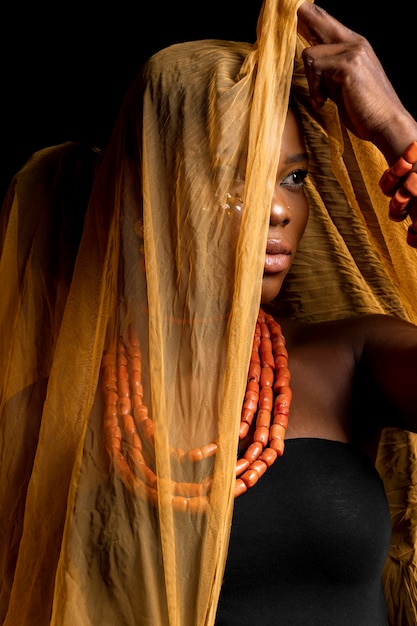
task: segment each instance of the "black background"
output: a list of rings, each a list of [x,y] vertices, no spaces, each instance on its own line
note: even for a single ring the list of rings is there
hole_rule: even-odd
[[[10,179],[32,153],[41,148],[70,140],[81,140],[100,146],[105,145],[124,94],[142,63],[154,52],[167,45],[188,39],[213,38],[253,41],[261,0],[214,0],[204,3],[187,0],[171,1],[141,0],[137,2],[100,3],[78,2],[45,5],[41,3],[4,5],[0,10],[1,37],[0,50],[0,69],[2,113],[0,130],[1,152],[0,192],[3,197]],[[351,28],[365,35],[373,45],[398,93],[409,110],[417,119],[417,85],[416,52],[417,0],[398,0],[387,6],[379,0],[352,0],[348,3],[340,0],[322,0],[319,4]]]

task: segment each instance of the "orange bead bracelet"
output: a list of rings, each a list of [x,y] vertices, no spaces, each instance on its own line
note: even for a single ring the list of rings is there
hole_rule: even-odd
[[[417,164],[417,141],[413,141],[395,163],[383,173],[379,183],[383,193],[391,198],[389,205],[389,216],[394,221],[403,221],[407,216],[411,215],[412,223],[408,228],[407,243],[411,246],[417,248],[417,172],[414,168]]]

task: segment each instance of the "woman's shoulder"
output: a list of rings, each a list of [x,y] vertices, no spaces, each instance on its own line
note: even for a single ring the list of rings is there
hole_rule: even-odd
[[[365,347],[369,348],[378,346],[391,347],[400,345],[404,346],[417,345],[417,326],[405,319],[392,315],[381,313],[368,313],[360,315],[335,319],[331,319],[314,322],[307,322],[286,318],[279,320],[288,343],[299,346],[304,345],[349,345],[354,352],[362,352]]]

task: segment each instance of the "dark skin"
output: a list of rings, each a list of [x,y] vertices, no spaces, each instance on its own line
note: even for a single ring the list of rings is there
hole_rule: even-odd
[[[289,320],[280,320],[286,339],[289,352],[293,398],[286,438],[313,437],[357,443],[374,458],[382,427],[397,426],[417,433],[417,398],[415,390],[417,378],[417,327],[400,319],[384,315],[365,315],[358,318],[305,325]],[[328,97],[335,101],[346,126],[360,138],[373,141],[383,153],[389,163],[393,163],[417,135],[417,124],[398,99],[370,45],[364,38],[348,29],[318,7],[306,0],[299,9],[299,30],[312,45],[304,54],[311,96],[315,106],[320,107]],[[303,190],[303,180],[308,167],[301,129],[293,113],[289,112],[283,138],[276,185],[272,203],[267,247],[284,246],[287,258],[281,267],[274,266],[273,255],[267,256],[263,284],[262,299],[264,306],[277,296],[290,267],[308,218],[308,206]],[[416,219],[411,208],[411,218]]]
[[[311,45],[303,51],[303,57],[312,101],[319,109],[327,98],[331,98],[337,105],[343,123],[356,135],[362,139],[372,141],[382,152],[390,165],[395,162],[413,140],[417,138],[417,122],[403,106],[368,41],[362,36],[347,28],[318,6],[306,0],[300,6],[298,12],[298,30]],[[417,229],[417,202],[411,202],[410,215]]]

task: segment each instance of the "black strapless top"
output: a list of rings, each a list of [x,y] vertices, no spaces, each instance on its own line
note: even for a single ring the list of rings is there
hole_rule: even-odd
[[[387,626],[387,615],[381,580],[381,575],[389,547],[391,527],[388,504],[381,479],[371,460],[351,444],[311,438],[287,440],[283,457],[279,458],[254,487],[236,500],[228,557],[215,626]]]

